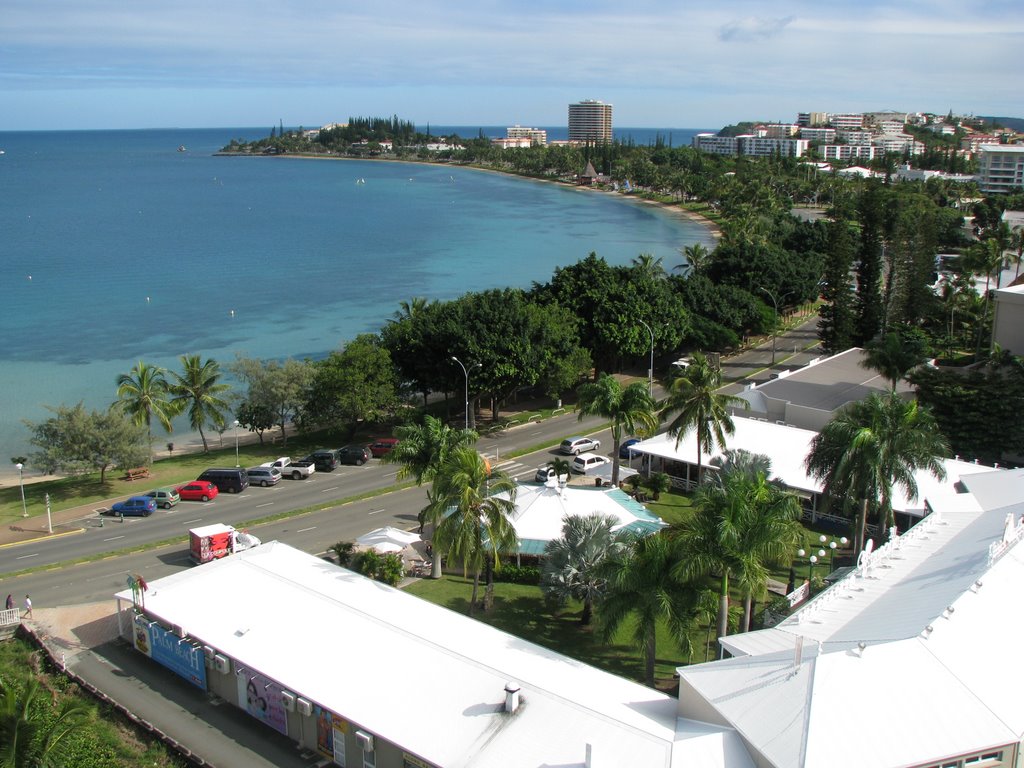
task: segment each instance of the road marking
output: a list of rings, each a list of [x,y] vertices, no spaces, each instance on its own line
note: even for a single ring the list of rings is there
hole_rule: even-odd
[[[273,502],[269,502],[257,505],[256,504],[256,508],[260,508],[264,507],[271,506],[275,503]]]
[[[198,522],[202,521],[202,518],[199,518],[187,521],[183,521],[182,525],[187,525]]]
[[[117,540],[126,537],[123,535],[113,537],[104,539],[103,541],[107,542]]]
[[[397,476],[398,472],[396,471],[392,473],[386,473],[385,476],[387,478],[397,478]]]
[[[39,555],[39,553],[34,553],[32,554],[20,556],[16,558],[17,560],[30,558],[35,557]]]
[[[313,527],[309,527],[297,530],[296,533],[308,532],[309,531],[316,529],[317,526],[311,526]]]
[[[379,510],[375,510],[368,512],[368,515],[374,515],[379,513],[385,511],[384,509],[377,509]]]
[[[325,493],[333,491],[338,490],[338,486],[328,488],[318,491],[321,493]]]

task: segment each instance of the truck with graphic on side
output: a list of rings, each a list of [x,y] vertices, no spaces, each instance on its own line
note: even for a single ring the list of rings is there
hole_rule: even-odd
[[[204,526],[189,530],[190,548],[190,559],[197,564],[203,564],[261,545],[260,539],[244,531],[239,531],[232,526],[218,523]]]

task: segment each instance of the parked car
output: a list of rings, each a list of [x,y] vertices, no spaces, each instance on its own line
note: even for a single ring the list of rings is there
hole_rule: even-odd
[[[397,438],[379,438],[370,445],[369,449],[373,457],[379,458],[390,452],[399,442]]]
[[[600,449],[600,441],[581,436],[575,436],[564,439],[558,448],[560,452],[567,455],[578,455],[585,452],[591,452]]]
[[[208,501],[216,497],[219,492],[217,487],[214,483],[207,481],[197,481],[199,480],[180,486],[176,489],[182,500],[196,500],[204,502]]]
[[[253,467],[246,470],[250,485],[257,485],[264,487],[275,485],[281,480],[282,474],[278,468],[274,467]]]
[[[211,468],[204,471],[197,479],[201,481],[206,481],[214,483],[220,492],[239,493],[249,486],[248,476],[246,470],[238,467],[234,468]]]
[[[555,470],[552,464],[547,464],[538,468],[535,474],[535,482],[545,483],[556,478]]]
[[[630,438],[620,443],[619,454],[619,459],[630,459],[632,455],[630,448],[642,441],[638,438]]]
[[[316,472],[316,468],[314,462],[310,461],[291,461],[290,457],[281,457],[272,462],[267,462],[260,465],[262,467],[274,467],[281,471],[282,477],[289,478],[295,480],[305,479]]]
[[[587,474],[603,466],[611,463],[611,459],[607,457],[592,453],[583,453],[574,458],[571,465],[572,471],[581,474]]]
[[[312,462],[317,472],[329,472],[334,470],[339,464],[338,451],[335,449],[318,449],[304,459],[305,462]]]
[[[360,445],[347,445],[337,451],[338,459],[341,464],[361,466],[371,459],[371,452],[367,447]]]
[[[150,516],[157,508],[155,499],[145,496],[134,496],[124,501],[114,503],[111,507],[105,514],[116,516]]]
[[[175,488],[159,488],[148,492],[145,495],[155,500],[158,506],[166,510],[176,505],[180,501],[180,497]]]

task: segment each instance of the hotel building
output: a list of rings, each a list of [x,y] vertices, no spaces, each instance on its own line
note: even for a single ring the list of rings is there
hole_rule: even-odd
[[[585,100],[568,105],[568,137],[570,141],[584,141],[609,143],[613,140],[612,123],[612,115],[613,105],[596,100]]]

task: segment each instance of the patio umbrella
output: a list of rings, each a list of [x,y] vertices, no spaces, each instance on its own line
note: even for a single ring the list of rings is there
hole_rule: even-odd
[[[381,551],[377,545],[382,544],[390,544],[397,545],[398,549],[388,551],[398,551],[421,539],[418,534],[388,526],[370,531],[356,539],[356,544],[361,546],[372,547]]]
[[[382,541],[384,542],[378,542],[370,545],[367,547],[383,554],[390,553],[396,553],[401,552],[405,547],[394,542]]]

